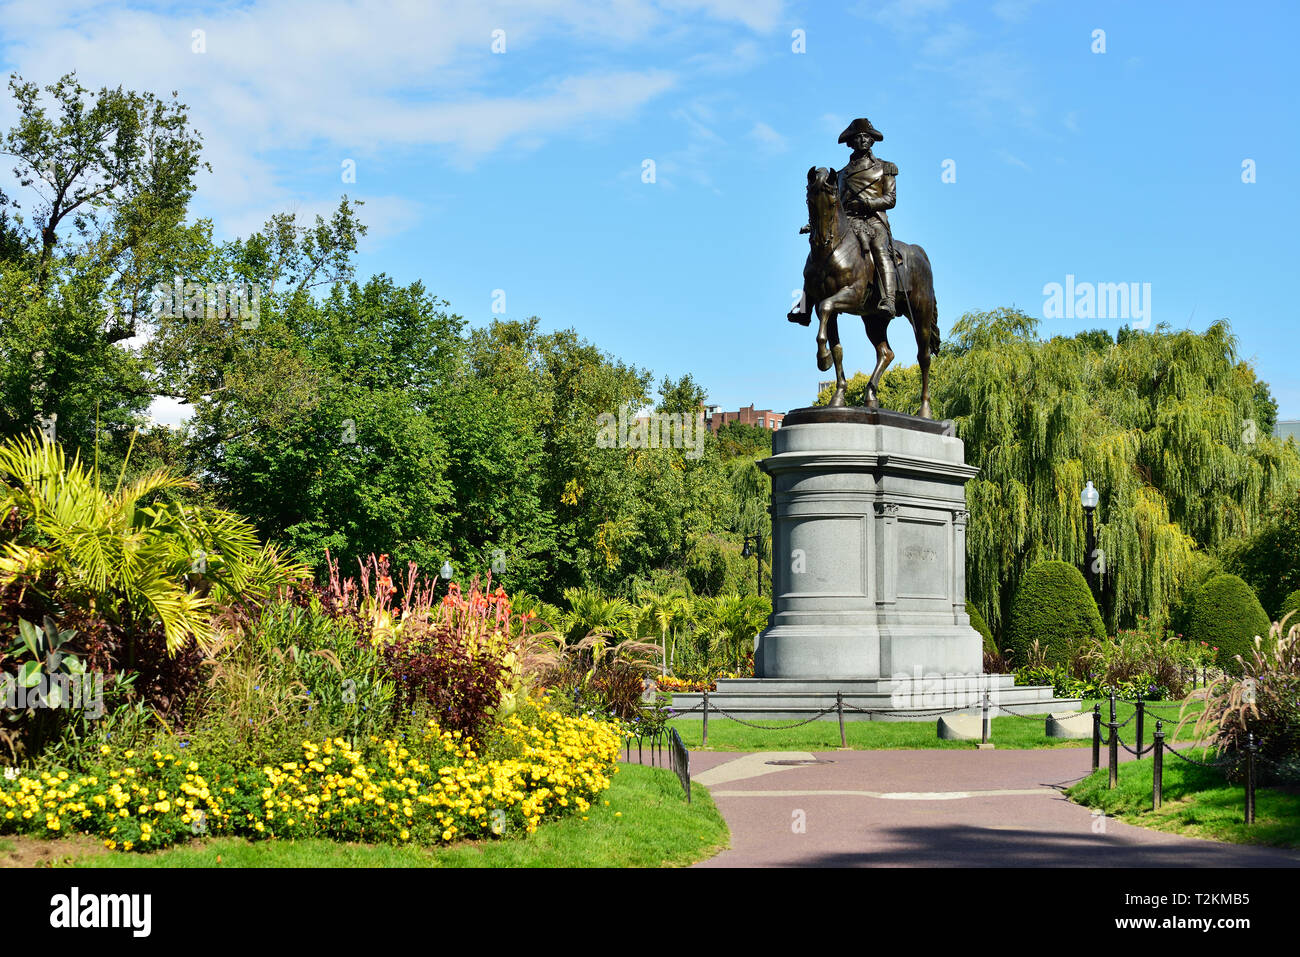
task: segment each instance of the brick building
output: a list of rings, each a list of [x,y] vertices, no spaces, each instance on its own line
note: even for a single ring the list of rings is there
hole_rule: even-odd
[[[758,410],[752,404],[733,412],[725,412],[720,406],[706,407],[705,412],[705,420],[710,432],[716,435],[719,429],[724,425],[732,423],[763,427],[773,431],[779,429],[786,413],[773,411],[768,409]]]

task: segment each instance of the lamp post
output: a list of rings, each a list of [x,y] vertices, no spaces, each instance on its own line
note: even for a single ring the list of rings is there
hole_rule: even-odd
[[[744,545],[741,557],[748,558],[752,555],[756,560],[756,574],[757,594],[761,597],[762,593],[761,580],[761,554],[762,540],[761,533],[744,536]],[[750,545],[751,541],[755,544],[752,550]]]
[[[1094,523],[1094,513],[1099,501],[1099,494],[1090,479],[1080,494],[1080,499],[1085,515],[1086,548],[1085,563],[1085,576],[1095,601],[1097,597],[1097,585],[1093,559],[1096,551],[1096,541]]]

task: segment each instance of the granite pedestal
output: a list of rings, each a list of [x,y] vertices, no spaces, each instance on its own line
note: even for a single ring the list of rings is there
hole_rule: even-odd
[[[834,704],[836,691],[872,706],[919,712],[974,704],[987,692],[1018,711],[1034,705],[1065,711],[1070,702],[1053,698],[1050,688],[1015,688],[1008,676],[982,676],[982,640],[966,615],[965,538],[968,517],[964,486],[979,470],[964,463],[964,446],[949,424],[882,410],[819,407],[791,410],[773,437],[773,454],[758,464],[772,479],[772,614],[755,645],[755,679],[721,680],[710,704],[749,717],[796,717]],[[674,708],[688,708],[699,702],[699,695],[676,695]]]

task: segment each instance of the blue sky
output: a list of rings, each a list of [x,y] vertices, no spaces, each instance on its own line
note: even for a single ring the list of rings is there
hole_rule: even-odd
[[[717,404],[787,409],[812,402],[818,379],[812,330],[785,322],[806,253],[804,183],[809,166],[841,166],[848,154],[835,138],[851,118],[867,115],[886,136],[875,152],[900,165],[894,235],[925,247],[934,266],[942,330],[964,312],[1014,305],[1042,318],[1048,282],[1149,282],[1152,320],[1196,329],[1225,316],[1288,418],[1300,418],[1300,357],[1291,298],[1300,214],[1294,38],[1300,18],[1294,3],[1259,3],[1235,10],[1209,2],[898,2],[845,4],[744,0],[630,0],[601,4],[556,0],[370,4],[301,0],[194,6],[74,3],[0,2],[0,53],[6,69],[43,84],[74,68],[86,84],[180,92],[205,140],[214,172],[203,176],[193,208],[226,237],[247,234],[275,211],[328,212],[343,193],[366,201],[361,218],[372,226],[358,262],[361,276],[382,271],[404,282],[418,279],[474,325],[491,320],[495,290],[503,290],[506,318],[540,317],[546,328],[572,327],[605,350],[663,376],[692,372]],[[847,367],[870,367],[870,349],[856,319],[843,328]],[[1050,318],[1042,331],[1066,333],[1125,321]],[[897,319],[890,339],[902,362],[911,358],[911,332]],[[345,160],[355,161],[356,183],[341,182]],[[1242,182],[1245,162],[1253,161],[1256,182]],[[654,161],[654,182],[644,182],[644,161]]]

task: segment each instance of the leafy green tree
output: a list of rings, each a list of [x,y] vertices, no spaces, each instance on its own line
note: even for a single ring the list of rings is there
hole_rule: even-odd
[[[1252,535],[1238,542],[1229,543],[1224,550],[1224,568],[1244,579],[1258,595],[1266,611],[1277,620],[1282,604],[1288,595],[1300,587],[1300,496],[1276,506]]]
[[[450,475],[453,464],[448,430],[440,429],[435,407],[454,366],[461,320],[446,314],[418,283],[402,289],[380,275],[364,284],[338,282],[324,301],[296,300],[285,317],[269,315],[256,333],[277,339],[279,351],[300,357],[305,380],[314,383],[310,400],[278,406],[261,388],[242,388],[198,398],[193,450],[221,500],[252,518],[265,532],[286,542],[318,568],[323,566],[326,549],[347,562],[373,552],[388,554],[397,564],[412,560],[435,568],[454,553],[450,543],[455,488]]]
[[[673,658],[672,651],[678,631],[694,622],[694,606],[692,598],[684,590],[673,590],[666,592],[647,591],[638,596],[637,611],[644,631],[658,635],[661,651],[661,671],[667,673]]]
[[[719,454],[725,460],[737,457],[758,458],[765,457],[771,454],[773,432],[765,427],[734,422],[729,422],[719,428],[716,437],[719,447]]]
[[[656,411],[668,413],[686,413],[693,416],[702,412],[701,407],[706,397],[706,392],[688,372],[676,381],[664,376],[659,389],[660,399]]]
[[[966,487],[971,516],[967,539],[969,595],[996,630],[1006,618],[1013,595],[1030,565],[1044,559],[1060,559],[1081,568],[1086,560],[1098,562],[1107,621],[1112,629],[1144,615],[1164,623],[1197,566],[1199,550],[1215,551],[1257,529],[1276,498],[1293,494],[1300,480],[1300,456],[1259,427],[1261,386],[1248,365],[1238,360],[1235,341],[1225,321],[1212,324],[1204,333],[1160,327],[1102,347],[1098,336],[1038,338],[1039,321],[1012,309],[962,316],[931,368],[935,416],[954,419],[969,462],[982,470]],[[920,393],[915,365],[886,373],[881,403],[914,414]],[[1099,557],[1086,556],[1084,517],[1077,498],[1086,480],[1092,480],[1102,495],[1097,517]],[[860,403],[865,379],[853,379],[848,401]]]
[[[191,229],[182,225],[200,162],[201,136],[191,128],[184,103],[107,87],[93,94],[69,74],[43,89],[14,75],[8,84],[17,109],[17,123],[0,138],[0,153],[10,158],[21,192],[11,197],[0,193],[0,435],[21,435],[40,421],[50,424],[70,450],[87,450],[100,438],[120,457],[152,394],[148,364],[124,344],[146,331],[152,289],[192,241]]]

